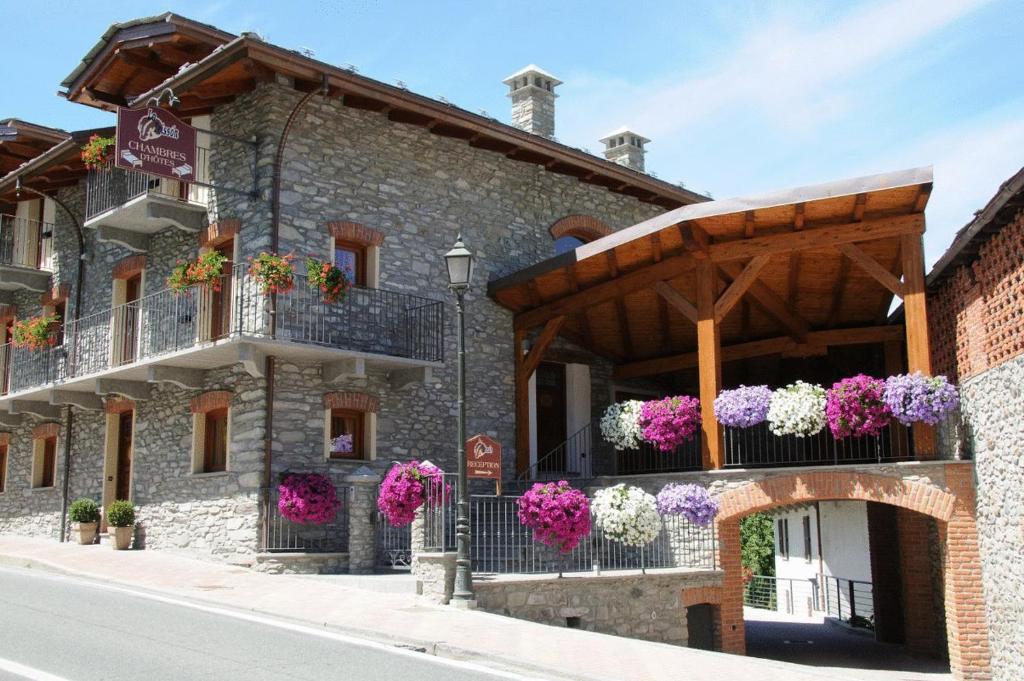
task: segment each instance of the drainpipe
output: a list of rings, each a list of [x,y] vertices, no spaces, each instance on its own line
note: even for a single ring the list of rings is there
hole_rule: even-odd
[[[279,250],[281,208],[280,203],[281,179],[285,148],[291,131],[300,112],[315,94],[319,93],[326,97],[329,93],[328,75],[323,73],[320,91],[313,90],[305,94],[294,106],[285,123],[278,143],[273,166],[271,205],[272,210],[271,233],[271,252],[275,253]],[[265,532],[269,519],[270,488],[272,480],[272,447],[273,413],[275,397],[275,383],[274,379],[275,359],[274,355],[268,355],[265,361],[264,374],[266,379],[264,438],[263,487],[262,497],[263,519],[262,524]],[[276,336],[276,293],[272,293],[270,300],[270,335],[272,339]]]
[[[85,265],[85,247],[82,223],[64,202],[59,198],[22,185],[20,176],[16,180],[16,195],[23,191],[51,200],[63,209],[75,225],[75,232],[79,253],[75,290],[74,316],[75,322],[80,316],[80,312]],[[70,471],[71,463],[71,443],[74,415],[71,405],[66,405],[65,410],[65,429],[63,455],[64,462],[62,486],[61,515],[59,541],[63,543],[67,537],[67,516],[69,501]]]

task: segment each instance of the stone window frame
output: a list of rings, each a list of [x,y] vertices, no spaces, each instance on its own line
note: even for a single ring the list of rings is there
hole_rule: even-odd
[[[10,432],[0,432],[0,496],[6,491],[8,477],[9,454],[10,440]]]
[[[57,455],[60,436],[60,423],[41,423],[32,430],[32,460],[30,486],[32,490],[51,490],[56,488],[57,472]],[[53,456],[50,466],[52,479],[49,485],[42,484],[46,478],[45,463],[45,454],[48,442],[52,442]]]
[[[214,390],[205,392],[193,398],[190,404],[190,409],[193,419],[190,475],[195,476],[207,476],[224,475],[231,471],[231,449],[233,410],[231,403],[234,393],[224,390]],[[225,455],[225,465],[223,471],[205,471],[206,430],[208,413],[222,409],[226,410]]]
[[[355,392],[330,392],[323,395],[324,430],[323,443],[323,455],[325,460],[329,462],[362,461],[374,461],[377,457],[377,418],[380,407],[379,399],[367,393]],[[332,456],[331,427],[332,414],[336,411],[348,411],[362,414],[362,427],[363,435],[362,442],[363,454],[361,458]]]
[[[371,228],[363,224],[349,221],[338,220],[326,222],[328,236],[327,243],[327,261],[334,264],[336,247],[343,244],[357,246],[364,250],[364,268],[365,272],[364,281],[361,285],[367,288],[378,288],[380,281],[380,252],[385,236],[382,232]]]

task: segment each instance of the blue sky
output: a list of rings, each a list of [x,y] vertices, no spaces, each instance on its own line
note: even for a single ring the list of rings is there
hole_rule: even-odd
[[[233,32],[253,30],[282,47],[311,49],[324,62],[356,65],[361,73],[387,82],[404,81],[409,89],[508,121],[510,108],[502,78],[533,61],[563,80],[557,103],[557,137],[568,144],[599,151],[598,137],[625,124],[650,138],[647,170],[720,198],[920,165],[935,165],[935,189],[928,210],[927,258],[932,263],[948,245],[954,233],[994,194],[1000,182],[1024,165],[1024,4],[1019,0],[879,0],[872,2],[569,2],[371,2],[255,2],[220,0],[152,5],[135,2],[31,3],[2,1],[0,7],[7,28],[0,50],[4,70],[0,117],[11,116],[72,129],[108,124],[112,117],[55,97],[59,83],[112,22],[169,9]]]

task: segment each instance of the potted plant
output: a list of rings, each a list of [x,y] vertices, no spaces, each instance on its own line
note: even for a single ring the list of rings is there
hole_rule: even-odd
[[[626,402],[612,404],[606,409],[600,421],[601,436],[617,450],[629,450],[639,448],[642,442],[642,434],[639,420],[644,402],[637,400],[624,401]]]
[[[112,536],[112,545],[115,550],[125,550],[129,548],[133,534],[135,519],[135,508],[131,501],[123,500],[116,500],[107,508],[107,523],[113,529]]]
[[[534,540],[556,549],[561,553],[568,553],[578,546],[582,538],[591,533],[591,517],[589,501],[583,492],[572,487],[565,480],[557,482],[546,483],[536,483],[519,498],[517,515],[520,522],[532,530],[532,535]]]
[[[944,375],[929,377],[918,372],[913,374],[894,375],[886,379],[884,391],[884,402],[894,417],[901,423],[908,426],[918,422],[934,426],[949,412],[957,408],[959,404],[959,396],[955,386],[949,383]]]
[[[69,518],[74,525],[73,529],[78,535],[78,544],[85,545],[94,543],[97,533],[98,522],[100,518],[100,512],[99,507],[93,499],[87,498],[79,498],[72,502],[69,508]]]
[[[773,392],[767,416],[770,431],[775,435],[782,436],[810,437],[820,432],[826,426],[826,391],[819,385],[806,383],[798,380],[794,383]]]
[[[351,282],[343,270],[328,262],[322,261],[308,256],[305,262],[307,274],[307,280],[310,287],[321,291],[325,303],[331,304],[343,300],[348,290],[351,286]]]
[[[278,487],[279,496],[278,509],[282,516],[294,523],[310,525],[324,525],[334,521],[341,504],[337,497],[335,486],[328,476],[315,473],[289,474]]]
[[[701,417],[699,399],[688,396],[676,396],[645,402],[642,407],[639,421],[644,439],[653,444],[662,452],[671,452],[693,437],[700,425]]]
[[[710,525],[719,511],[719,504],[709,493],[707,489],[701,485],[690,483],[669,483],[663,487],[656,497],[658,512],[663,516],[669,516],[676,515],[685,517],[690,523],[703,527]]]
[[[16,322],[13,327],[12,338],[13,345],[18,348],[27,348],[33,351],[41,350],[55,345],[57,340],[56,328],[61,318],[55,314],[34,317]]]
[[[212,291],[220,291],[222,287],[222,281],[224,264],[228,259],[225,255],[217,251],[211,250],[200,254],[195,261],[191,262],[178,261],[166,281],[168,288],[177,295],[188,294],[190,288],[199,285],[205,286]]]
[[[765,385],[749,386],[741,385],[734,389],[722,391],[714,402],[714,410],[716,418],[720,423],[728,427],[739,428],[748,428],[758,425],[766,420],[772,395],[771,389]]]
[[[385,477],[380,486],[377,502],[377,507],[392,527],[401,527],[411,524],[415,518],[415,511],[426,502],[429,496],[432,504],[439,505],[451,495],[450,485],[444,482],[442,471],[432,464],[415,460],[405,463],[395,463]]]
[[[254,258],[250,258],[249,273],[258,284],[263,294],[268,295],[275,293],[286,293],[294,287],[294,269],[291,263],[294,256],[290,254],[282,256],[264,251]]]
[[[893,414],[883,400],[885,381],[862,374],[843,379],[833,384],[826,396],[826,414],[830,430],[835,438],[877,436],[889,423]]]
[[[107,164],[111,158],[110,149],[115,143],[114,137],[103,137],[97,134],[93,134],[85,144],[81,147],[81,158],[84,164],[87,169],[97,169]]]

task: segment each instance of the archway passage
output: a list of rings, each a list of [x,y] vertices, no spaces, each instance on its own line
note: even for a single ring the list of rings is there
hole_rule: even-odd
[[[944,480],[919,480],[912,477],[913,468],[906,469],[907,476],[883,475],[854,470],[821,470],[776,475],[729,490],[719,496],[721,510],[717,520],[720,542],[720,564],[724,572],[721,611],[722,651],[740,654],[746,653],[743,603],[744,579],[741,561],[740,520],[749,514],[805,502],[855,500],[890,508],[894,518],[907,527],[907,538],[920,531],[926,521],[933,520],[940,545],[946,636],[951,671],[956,679],[979,681],[990,679],[988,643],[981,586],[971,465],[965,462],[944,465]],[[923,604],[928,594],[911,581],[901,596],[904,616]],[[905,631],[908,647],[926,644],[929,634],[926,627],[912,627]],[[912,615],[913,625],[922,618]],[[926,541],[919,533],[917,542]]]

